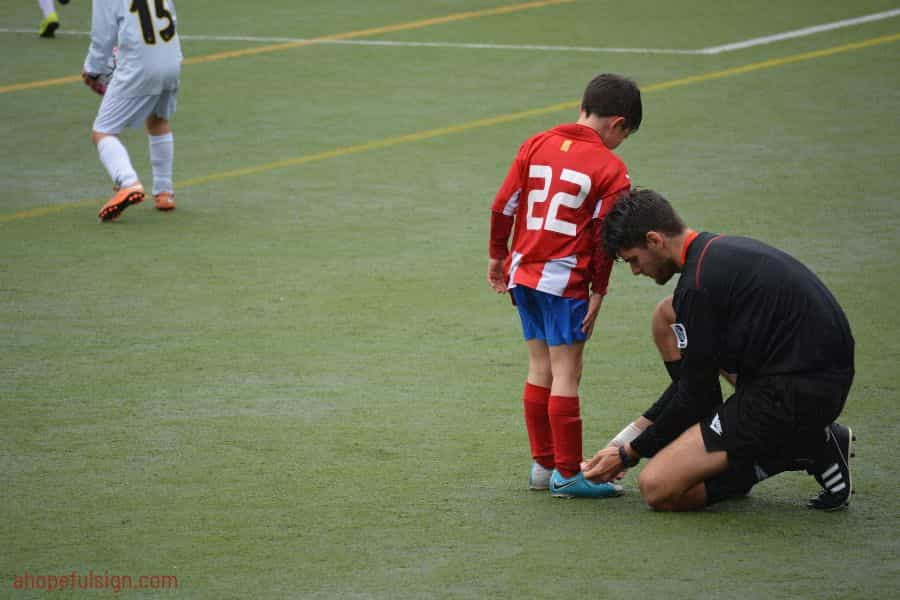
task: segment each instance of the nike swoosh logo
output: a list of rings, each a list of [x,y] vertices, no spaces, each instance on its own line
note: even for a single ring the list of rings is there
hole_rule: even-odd
[[[576,484],[577,480],[574,479],[560,484],[558,484],[554,482],[552,487],[556,490],[558,490],[566,488]]]

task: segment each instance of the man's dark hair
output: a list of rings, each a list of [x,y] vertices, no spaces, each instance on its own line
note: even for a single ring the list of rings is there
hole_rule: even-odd
[[[642,116],[642,104],[640,90],[635,82],[620,75],[603,73],[597,76],[589,82],[584,93],[581,108],[589,116],[593,114],[600,117],[621,116],[625,118],[624,127],[631,132],[636,132],[641,124]]]
[[[649,189],[641,189],[631,191],[617,202],[604,219],[602,237],[604,248],[610,257],[617,258],[621,249],[646,248],[646,234],[651,230],[667,236],[676,236],[685,230],[684,223],[669,203],[661,194]]]

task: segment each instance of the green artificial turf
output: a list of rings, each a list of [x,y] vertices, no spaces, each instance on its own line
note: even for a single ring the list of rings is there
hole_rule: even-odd
[[[163,215],[145,201],[109,225],[95,221],[111,187],[89,138],[98,100],[79,81],[0,93],[0,598],[45,598],[44,591],[14,589],[22,575],[175,575],[178,591],[124,590],[122,597],[251,598],[889,598],[900,589],[898,450],[900,196],[896,173],[900,158],[900,42],[893,40],[816,57],[803,54],[897,34],[898,17],[717,55],[613,53],[519,49],[318,44],[185,65],[175,119],[177,211]],[[527,360],[515,312],[485,282],[489,205],[520,143],[533,133],[573,119],[585,82],[603,70],[634,76],[645,88],[643,127],[619,149],[636,184],[661,190],[694,228],[756,237],[795,254],[824,279],[848,313],[857,344],[857,378],[842,419],[859,435],[851,510],[825,515],[802,508],[818,485],[801,472],[760,483],[750,497],[693,514],[656,514],[644,507],[630,473],[624,497],[603,501],[563,501],[525,490],[529,459],[520,398]],[[746,2],[735,8],[711,1],[604,3],[579,1],[355,36],[365,40],[591,47],[698,49],[889,10],[892,2]],[[588,351],[581,389],[587,456],[655,400],[667,380],[648,335],[650,310],[669,291],[618,266]],[[491,1],[271,1],[252,3],[176,2],[187,59],[272,43],[194,39],[190,35],[312,38],[501,7]],[[59,10],[63,25],[54,41],[28,33],[0,32],[0,87],[77,75],[89,40],[90,2],[73,2]],[[130,130],[122,137],[146,186],[150,183],[146,136]],[[0,29],[36,28],[40,15],[34,2],[6,10]],[[97,597],[98,591],[68,590],[66,597]]]

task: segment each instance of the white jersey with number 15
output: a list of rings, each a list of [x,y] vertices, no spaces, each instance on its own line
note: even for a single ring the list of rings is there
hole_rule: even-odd
[[[172,0],[93,0],[91,43],[84,65],[84,71],[95,75],[107,73],[114,46],[118,48],[115,71],[107,92],[110,96],[127,97],[154,95],[178,89],[182,56],[178,34],[176,30],[176,15]]]

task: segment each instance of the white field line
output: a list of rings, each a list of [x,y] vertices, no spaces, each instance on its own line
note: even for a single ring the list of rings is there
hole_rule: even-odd
[[[459,43],[371,40],[315,40],[320,44],[333,44],[371,46],[418,47],[541,51],[554,52],[659,54],[692,55],[714,55],[816,34],[824,32],[892,18],[900,15],[900,8],[862,16],[741,41],[727,44],[696,49],[636,48],[592,47],[542,45],[517,45],[482,43]],[[236,36],[192,35],[180,35],[183,40],[220,41],[238,41],[254,43],[283,43],[313,41],[305,38]],[[35,33],[34,29],[20,29],[0,28],[0,33]],[[89,36],[88,31],[57,31],[56,35]]]
[[[361,40],[320,40],[320,44],[335,44],[369,46],[421,47],[444,48],[472,49],[520,50],[562,52],[619,53],[660,54],[698,54],[698,51],[690,50],[643,48],[580,47],[576,46],[530,45],[517,45],[482,43],[419,42],[415,41]],[[284,42],[307,41],[301,38],[252,38],[236,36],[227,38],[215,36],[181,36],[187,40],[191,39],[200,40],[227,40],[270,42],[277,43]]]
[[[729,44],[704,48],[700,52],[704,54],[718,54],[760,45],[768,44],[784,40],[817,34],[823,32],[891,18],[900,15],[900,8],[886,11],[820,25],[812,26],[800,29]]]
[[[535,51],[605,53],[681,54],[694,55],[703,54],[702,50],[656,49],[652,48],[618,48],[539,45],[520,45],[481,43],[461,43],[348,39],[344,40],[316,39],[317,44],[368,46],[451,48],[466,49],[530,50]],[[178,34],[182,40],[213,41],[237,41],[255,43],[289,43],[314,41],[310,38],[279,37],[233,36],[210,35]],[[85,31],[57,30],[55,35],[82,36],[89,36],[90,32]],[[34,29],[22,29],[0,28],[0,33],[20,33],[35,34]]]

